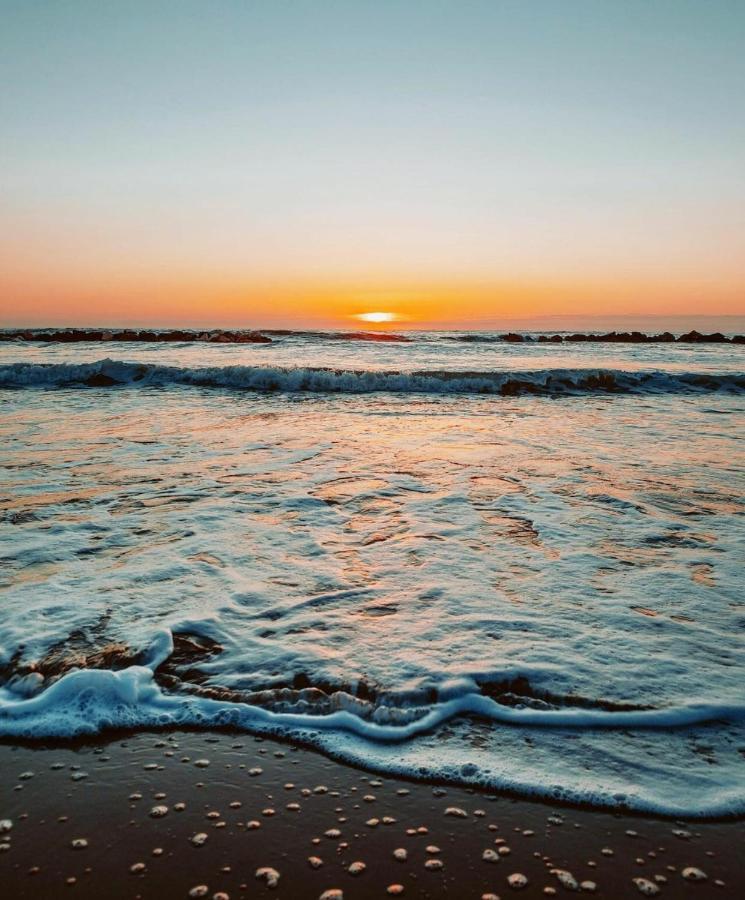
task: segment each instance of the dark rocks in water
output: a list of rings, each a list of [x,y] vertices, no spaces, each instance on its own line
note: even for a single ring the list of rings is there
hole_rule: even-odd
[[[83,383],[88,386],[93,387],[108,387],[119,383],[113,378],[103,373],[96,373],[89,376]]]
[[[722,343],[729,342],[729,340],[726,336],[719,332],[706,335],[694,330],[678,337],[678,342],[693,343]]]
[[[58,342],[65,343],[92,342],[194,342],[247,344],[252,343],[268,344],[273,340],[266,333],[250,330],[227,330],[217,329],[201,332],[178,329],[166,330],[136,330],[132,329],[112,330],[66,328],[68,329],[24,329],[0,331],[0,341]],[[659,334],[646,334],[638,331],[626,332],[555,334],[541,334],[536,337],[511,332],[498,335],[466,334],[446,339],[466,342],[483,342],[500,341],[510,343],[521,343],[535,340],[540,343],[584,342],[611,343],[724,343],[745,344],[745,335],[737,335],[730,338],[720,332],[705,334],[693,330],[676,338],[669,330]],[[310,335],[321,338],[363,341],[410,343],[411,337],[388,332],[361,332],[306,332]],[[280,336],[298,333],[290,331],[274,330],[269,333]]]
[[[138,333],[131,330],[125,330],[123,331],[114,332],[112,336],[112,340],[117,341],[138,341]]]
[[[125,329],[116,331],[109,331],[86,329],[60,329],[37,331],[27,330],[0,332],[0,340],[15,340],[68,343],[114,341],[125,342],[184,342],[203,341],[215,343],[271,343],[272,339],[265,335],[255,331],[226,331],[218,330],[199,334],[182,330],[172,330],[162,331]]]
[[[234,333],[234,343],[271,343],[272,339],[258,332],[253,331],[249,332],[240,332]]]

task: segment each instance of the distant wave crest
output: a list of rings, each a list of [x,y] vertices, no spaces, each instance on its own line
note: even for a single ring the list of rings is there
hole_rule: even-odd
[[[266,367],[262,366],[184,367],[145,364],[104,359],[95,362],[76,364],[63,363],[55,364],[15,363],[0,365],[0,386],[7,388],[34,388],[148,386],[166,387],[191,386],[264,392],[294,392],[360,394],[376,392],[427,394],[492,394],[506,396],[526,394],[553,396],[585,394],[745,392],[745,374],[721,374],[694,372],[628,371],[604,369],[549,369],[526,371],[475,371],[425,370],[406,372],[386,370]]]

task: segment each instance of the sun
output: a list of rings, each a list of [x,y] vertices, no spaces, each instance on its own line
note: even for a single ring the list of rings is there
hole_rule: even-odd
[[[379,311],[374,311],[372,312],[368,312],[356,314],[355,318],[365,322],[374,323],[387,323],[395,321],[397,317],[394,313]]]

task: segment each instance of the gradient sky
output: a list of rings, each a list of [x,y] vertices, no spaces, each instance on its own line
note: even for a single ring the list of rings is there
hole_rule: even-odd
[[[412,0],[145,2],[0,0],[0,322],[7,324],[92,324],[337,325],[358,311],[391,310],[411,323],[436,324],[552,314],[745,313],[745,5],[739,0],[571,0],[544,2],[416,2]]]

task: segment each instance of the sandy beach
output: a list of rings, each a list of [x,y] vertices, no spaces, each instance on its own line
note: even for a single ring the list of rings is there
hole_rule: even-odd
[[[653,895],[676,898],[739,897],[745,887],[743,821],[675,821],[539,803],[465,789],[378,776],[338,763],[310,750],[234,732],[149,732],[118,734],[76,744],[0,744],[0,770],[4,773],[0,803],[0,880],[5,898],[168,898],[208,897],[217,900],[260,897],[301,898],[452,898],[535,897],[577,891],[613,898]],[[510,876],[524,876],[525,887],[511,887]]]

